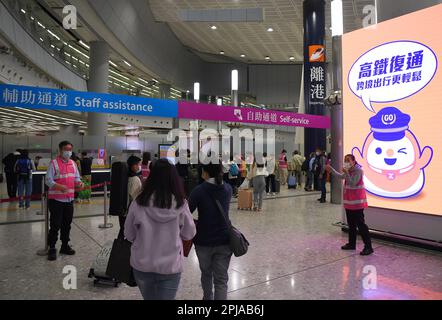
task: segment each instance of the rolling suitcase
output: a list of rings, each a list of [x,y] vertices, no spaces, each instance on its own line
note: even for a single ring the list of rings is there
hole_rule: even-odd
[[[126,162],[116,162],[112,164],[111,173],[111,186],[109,208],[109,215],[116,216],[125,215],[127,210],[128,202],[128,167]]]
[[[280,182],[279,180],[275,180],[275,193],[279,194],[280,192]]]
[[[297,184],[296,183],[296,178],[292,173],[288,178],[288,189],[296,189]]]
[[[243,189],[238,191],[238,209],[241,210],[252,210],[253,202],[253,194],[252,190],[248,189]]]
[[[113,245],[113,240],[106,242],[99,252],[94,261],[88,275],[89,278],[94,278],[94,286],[99,283],[108,284],[112,285],[117,288],[120,282],[113,278],[107,275],[106,272],[108,265],[109,260]]]

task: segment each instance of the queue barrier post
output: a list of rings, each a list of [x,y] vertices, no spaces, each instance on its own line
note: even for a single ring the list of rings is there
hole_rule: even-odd
[[[45,187],[45,177],[42,178],[41,189],[41,207],[40,211],[38,211],[37,210],[36,215],[44,215],[45,205],[45,199],[44,195]]]
[[[42,256],[46,256],[48,253],[48,240],[49,222],[48,205],[48,201],[47,192],[45,192],[45,178],[43,178],[42,183],[42,189],[41,210],[43,215],[44,213],[44,232],[45,244],[44,249],[37,251],[37,255]]]
[[[107,190],[107,182],[105,182],[104,185],[104,223],[99,225],[99,228],[104,229],[113,227],[113,224],[108,222],[107,202],[108,193]]]

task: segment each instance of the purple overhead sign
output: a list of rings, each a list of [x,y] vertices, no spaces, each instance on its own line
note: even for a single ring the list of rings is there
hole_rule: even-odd
[[[178,106],[178,118],[219,121],[249,123],[265,125],[294,126],[312,128],[330,128],[330,118],[325,116],[319,116],[271,110],[264,109],[246,108],[197,103],[185,101],[179,101]]]

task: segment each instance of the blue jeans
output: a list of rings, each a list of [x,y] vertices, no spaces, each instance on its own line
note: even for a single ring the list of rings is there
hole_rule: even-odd
[[[307,179],[306,183],[305,188],[310,189],[314,188],[313,187],[313,183],[314,175],[311,171],[307,171]]]
[[[20,199],[19,200],[19,207],[23,207],[23,194],[26,198],[25,202],[26,208],[30,207],[30,197],[32,193],[32,179],[30,178],[19,178],[18,181],[18,195]]]
[[[144,300],[174,300],[180,283],[181,273],[174,274],[168,275],[164,275],[156,273],[149,273],[143,272],[133,269],[134,277]]]

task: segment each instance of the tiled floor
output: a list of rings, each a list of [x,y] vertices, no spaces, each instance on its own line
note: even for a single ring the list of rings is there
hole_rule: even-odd
[[[442,254],[378,241],[374,241],[375,255],[362,258],[357,252],[343,252],[339,248],[346,240],[346,236],[333,223],[340,220],[341,206],[317,203],[317,194],[309,194],[299,191],[284,191],[281,198],[265,200],[263,213],[237,211],[234,202],[231,207],[231,220],[248,238],[251,244],[249,253],[241,258],[233,258],[229,270],[229,299],[442,299]],[[130,288],[124,285],[117,288],[102,286],[94,287],[91,279],[87,277],[90,266],[101,246],[106,242],[115,238],[118,231],[118,220],[112,217],[114,227],[110,229],[99,229],[98,225],[103,222],[103,217],[83,217],[74,220],[71,237],[78,255],[70,257],[62,256],[55,262],[48,262],[45,258],[36,255],[37,250],[42,248],[44,241],[43,222],[2,224],[2,222],[30,219],[42,219],[33,212],[17,212],[16,208],[2,206],[0,212],[0,299],[141,299],[138,288]],[[200,274],[196,256],[193,249],[189,257],[185,259],[185,267],[177,299],[201,299]],[[77,267],[78,282],[76,290],[63,290],[63,268],[66,264]],[[104,205],[97,199],[91,204],[76,205],[76,217],[94,214],[101,214]],[[366,268],[371,271],[376,268],[377,288],[370,290],[363,288],[364,279],[368,274]],[[36,202],[34,210],[40,208]]]

